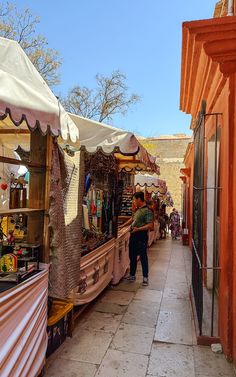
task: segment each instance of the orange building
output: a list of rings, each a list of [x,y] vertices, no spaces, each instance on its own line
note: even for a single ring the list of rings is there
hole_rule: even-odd
[[[192,115],[192,127],[194,134],[193,144],[189,146],[185,159],[186,169],[181,170],[185,187],[185,195],[186,217],[190,231],[193,258],[192,269],[192,300],[196,320],[198,343],[210,343],[221,342],[225,356],[236,364],[236,173],[236,2],[228,1],[217,2],[215,14],[217,18],[183,23],[182,47],[181,88],[181,110]]]
[[[192,191],[193,183],[193,144],[194,143],[190,142],[187,147],[186,153],[184,157],[184,163],[185,167],[180,170],[181,174],[182,186],[182,208],[183,224],[184,228],[188,229],[189,233],[189,245],[191,248],[192,238],[192,212],[193,194],[192,196],[193,190]]]

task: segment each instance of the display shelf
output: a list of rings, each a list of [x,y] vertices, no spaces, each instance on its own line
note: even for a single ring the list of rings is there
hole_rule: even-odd
[[[26,208],[14,208],[16,209],[0,210],[0,217],[5,216],[9,216],[15,214],[29,214],[35,212],[40,212],[44,211],[44,209],[40,209]]]
[[[4,283],[12,283],[19,284],[22,282],[38,273],[40,271],[37,266],[37,268],[33,268],[27,271],[8,272],[4,273],[5,272],[0,272],[0,292],[2,291],[1,289],[2,285],[4,288]]]
[[[120,216],[132,216],[132,205],[133,191],[133,187],[131,186],[127,186],[124,190],[122,196],[122,203],[121,207]]]
[[[21,277],[24,277],[28,274],[26,273],[30,274],[35,271],[36,271],[35,269],[31,269],[28,271],[29,270],[22,271],[18,271],[12,272],[10,271],[6,272],[0,271],[0,282],[3,281],[16,281],[20,280]],[[31,262],[33,262],[36,260],[32,260],[33,258],[32,259],[31,257]]]

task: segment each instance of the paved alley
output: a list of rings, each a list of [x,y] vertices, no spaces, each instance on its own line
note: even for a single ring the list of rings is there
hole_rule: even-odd
[[[149,251],[150,283],[148,287],[143,288],[141,284],[142,278],[139,266],[137,282],[133,283],[123,282],[114,288],[107,289],[86,312],[78,322],[72,339],[68,338],[61,348],[48,360],[45,376],[50,377],[173,377],[231,377],[235,376],[232,365],[227,362],[223,355],[214,355],[210,348],[197,346],[196,342],[189,298],[189,292],[191,261],[191,255],[187,247],[183,247],[179,241],[174,242],[169,240],[158,241]]]

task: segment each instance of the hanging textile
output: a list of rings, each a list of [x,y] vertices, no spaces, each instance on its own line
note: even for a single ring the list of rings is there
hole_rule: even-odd
[[[82,225],[81,222],[80,207],[78,202],[80,174],[79,164],[80,152],[75,153],[74,157],[66,155],[55,142],[53,151],[51,185],[50,192],[50,208],[49,212],[50,220],[51,239],[50,246],[50,259],[51,265],[49,283],[49,294],[54,297],[64,298],[68,297],[72,289],[78,286],[79,280],[80,263],[81,241],[80,229]]]

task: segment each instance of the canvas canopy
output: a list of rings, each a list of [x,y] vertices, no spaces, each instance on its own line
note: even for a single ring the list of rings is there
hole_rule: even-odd
[[[79,139],[79,131],[69,116],[36,69],[18,43],[4,38],[0,38],[0,80],[1,84],[0,89],[0,119],[5,121],[5,127],[8,128],[21,125],[22,124],[24,128],[28,127],[32,130],[39,126],[42,133],[46,134],[48,130],[55,136],[61,135],[64,140],[69,139],[74,143]]]
[[[155,175],[141,174],[137,174],[134,179],[134,183],[136,187],[136,189],[141,190],[145,189],[146,191],[150,193],[157,194],[160,199],[162,203],[166,204],[168,206],[173,206],[173,200],[170,193],[168,192],[168,188],[166,184],[166,181],[160,179]]]
[[[159,167],[156,165],[155,158],[149,154],[145,148],[141,145],[133,133],[107,125],[72,114],[69,115],[78,128],[80,137],[80,146],[90,153],[94,153],[100,149],[106,154],[114,153],[119,163],[119,169],[124,170],[129,172],[146,171],[154,172],[159,174]]]
[[[134,183],[136,187],[139,186],[140,188],[144,188],[145,186],[146,191],[150,193],[158,193],[163,195],[166,194],[167,190],[166,182],[163,180],[159,179],[156,175],[154,176],[153,176],[146,174],[137,174],[134,179]]]

